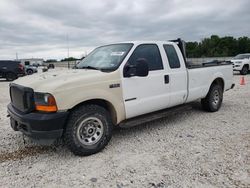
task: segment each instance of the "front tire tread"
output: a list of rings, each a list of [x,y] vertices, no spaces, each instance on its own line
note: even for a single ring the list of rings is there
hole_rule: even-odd
[[[67,123],[67,128],[66,126],[65,132],[64,139],[65,137],[65,142],[68,147],[75,155],[82,156],[86,156],[94,154],[100,151],[107,145],[110,140],[111,139],[113,126],[110,114],[109,113],[106,109],[100,106],[91,104],[87,104],[89,105],[84,105],[77,108],[71,113]],[[103,119],[105,124],[105,130],[101,139],[96,143],[94,147],[90,148],[88,146],[84,146],[80,144],[75,135],[74,135],[76,127],[76,122],[82,117],[95,116],[93,115],[97,115],[104,118]]]

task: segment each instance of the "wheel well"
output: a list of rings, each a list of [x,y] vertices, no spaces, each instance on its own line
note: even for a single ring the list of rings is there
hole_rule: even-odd
[[[115,126],[117,122],[117,118],[116,111],[113,105],[109,102],[105,100],[101,99],[90,99],[92,100],[88,100],[78,104],[68,111],[71,111],[78,107],[83,105],[92,104],[100,106],[104,108],[110,113],[112,120],[112,121]]]
[[[16,76],[17,76],[15,72],[9,71],[5,72],[3,75],[5,76],[10,73],[15,75]]]
[[[222,91],[224,91],[224,80],[221,78],[216,78],[212,83],[210,87],[213,85],[221,85],[222,87]]]
[[[242,67],[248,67],[249,70],[249,65],[247,64],[246,64]]]

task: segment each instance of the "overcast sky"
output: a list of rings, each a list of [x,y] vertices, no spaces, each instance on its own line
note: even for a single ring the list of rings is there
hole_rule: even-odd
[[[42,58],[47,59],[54,58],[59,59],[67,57],[67,34],[69,39],[69,55],[79,57],[97,46],[113,42],[136,40],[166,40],[180,37],[187,41],[200,40],[205,37],[215,34],[222,36],[228,35],[236,37],[243,36],[250,36],[250,0],[143,0],[27,0],[23,1],[19,0],[0,0],[0,59],[14,59],[17,51],[19,58]]]

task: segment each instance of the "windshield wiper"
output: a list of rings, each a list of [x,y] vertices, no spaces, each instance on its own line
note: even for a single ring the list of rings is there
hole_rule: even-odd
[[[84,66],[78,69],[87,69],[98,70],[102,72],[111,72],[115,70],[108,68],[99,68],[91,66]]]
[[[92,66],[84,66],[80,68],[83,69],[88,69],[97,70],[101,70],[97,68]]]

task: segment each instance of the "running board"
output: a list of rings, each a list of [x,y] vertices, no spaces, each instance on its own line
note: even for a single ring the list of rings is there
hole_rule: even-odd
[[[172,115],[178,112],[185,111],[192,109],[192,106],[187,104],[185,105],[181,105],[174,107],[162,110],[155,112],[150,113],[136,117],[126,120],[122,121],[118,126],[123,128],[127,128],[131,127],[148,122],[159,119],[166,117],[170,115]]]

